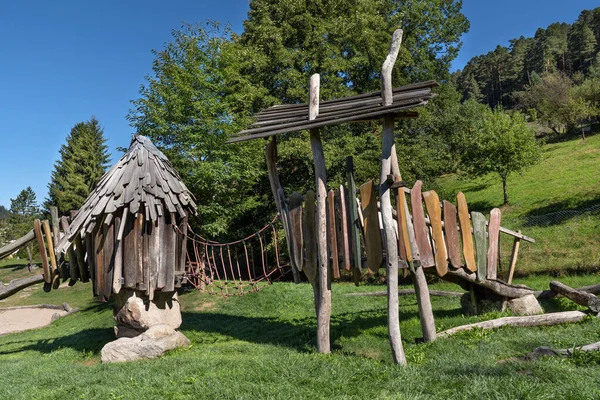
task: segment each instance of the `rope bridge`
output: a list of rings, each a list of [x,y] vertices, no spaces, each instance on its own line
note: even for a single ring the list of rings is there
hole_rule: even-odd
[[[276,224],[280,221],[277,214],[270,222],[257,232],[242,239],[230,242],[220,242],[209,240],[194,232],[188,227],[187,237],[188,241],[187,251],[186,278],[191,285],[200,290],[206,290],[211,294],[215,294],[217,288],[222,296],[242,295],[248,291],[256,291],[271,284],[273,280],[278,280],[290,272],[290,264],[281,261]]]

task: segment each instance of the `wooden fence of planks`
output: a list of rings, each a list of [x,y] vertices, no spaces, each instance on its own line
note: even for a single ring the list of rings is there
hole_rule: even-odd
[[[520,241],[536,242],[533,239],[500,226],[501,212],[497,207],[491,211],[489,223],[483,214],[469,211],[464,194],[458,193],[456,204],[445,200],[441,201],[435,191],[421,191],[422,183],[418,180],[412,189],[406,188],[401,181],[394,185],[396,201],[394,216],[396,227],[395,238],[398,242],[398,253],[401,269],[415,262],[442,277],[464,269],[467,274],[473,273],[475,283],[490,280],[510,285],[510,277],[503,281],[499,277],[501,232],[516,241],[510,256],[508,276],[513,276]],[[347,162],[348,182],[335,191],[329,191],[327,198],[327,229],[328,235],[327,248],[333,279],[340,279],[344,273],[350,273],[356,281],[364,274],[377,274],[384,265],[386,255],[382,244],[385,239],[376,197],[377,189],[371,180],[357,188],[353,180],[353,164],[351,158]],[[296,256],[306,260],[312,250],[305,246],[306,238],[314,237],[315,223],[298,224],[296,229],[291,229],[286,238],[295,250]],[[315,205],[314,195],[299,196],[295,192],[292,197],[297,220],[311,215]],[[405,207],[397,206],[406,203]]]

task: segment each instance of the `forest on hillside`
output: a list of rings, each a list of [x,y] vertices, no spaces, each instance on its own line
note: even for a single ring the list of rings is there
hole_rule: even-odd
[[[505,109],[526,110],[534,120],[539,119],[557,132],[562,128],[571,128],[580,121],[597,115],[600,104],[600,7],[590,10],[583,10],[574,23],[556,22],[545,28],[539,27],[533,37],[521,37],[510,40],[510,45],[506,47],[498,45],[493,51],[472,58],[463,69],[452,74],[463,101],[471,99],[494,107],[501,106]]]

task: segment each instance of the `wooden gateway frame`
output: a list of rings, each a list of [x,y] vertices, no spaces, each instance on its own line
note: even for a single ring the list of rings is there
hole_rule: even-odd
[[[313,287],[317,320],[317,348],[320,353],[330,353],[331,277],[329,271],[328,241],[332,234],[327,232],[327,194],[325,161],[319,128],[344,123],[383,119],[382,150],[379,194],[385,239],[384,247],[386,254],[388,313],[388,330],[394,363],[407,364],[401,340],[398,305],[398,243],[396,239],[390,195],[390,189],[397,188],[402,180],[398,164],[394,140],[394,119],[415,118],[419,114],[406,110],[426,104],[434,95],[431,90],[438,83],[430,81],[392,88],[392,71],[401,45],[403,30],[394,31],[389,51],[381,71],[382,91],[319,102],[320,78],[318,74],[311,75],[308,104],[295,104],[274,106],[255,114],[256,121],[251,128],[243,131],[228,142],[233,143],[254,139],[272,137],[266,147],[266,158],[269,179],[277,209],[281,216],[287,239],[295,282],[299,282],[299,271],[303,269]],[[289,208],[276,170],[277,152],[275,135],[309,129],[315,170],[316,198],[316,210],[314,210],[314,194],[308,193],[305,200],[307,206],[303,219],[300,207],[300,220],[293,210],[297,210],[298,199],[291,199]],[[423,270],[417,262],[409,266],[417,294],[424,338],[427,342],[435,339],[435,328],[431,304]],[[303,239],[306,250],[306,261],[302,254],[295,254],[303,248],[292,242],[291,228],[299,223],[309,226]],[[354,199],[354,188],[350,188],[350,201]]]

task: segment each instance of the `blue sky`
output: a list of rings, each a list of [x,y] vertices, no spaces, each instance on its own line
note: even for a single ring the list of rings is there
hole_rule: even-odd
[[[119,157],[116,147],[127,147],[133,130],[125,119],[131,100],[136,99],[145,75],[151,71],[152,56],[151,49],[160,49],[171,37],[171,31],[180,27],[182,22],[201,22],[211,18],[229,24],[239,33],[248,10],[248,0],[205,0],[199,1],[165,0],[110,0],[98,1],[66,0],[1,0],[0,8],[0,205],[10,207],[10,200],[26,187],[31,185],[41,203],[47,194],[46,186],[60,147],[73,125],[94,115],[102,123],[114,163]],[[537,28],[558,21],[572,23],[583,9],[599,6],[598,1],[581,0],[570,2],[555,0],[505,0],[501,3],[482,0],[465,0],[463,11],[471,23],[471,30],[463,38],[464,46],[452,69],[460,68],[473,56],[493,50],[497,44],[508,45],[508,40],[521,35],[532,36]]]

